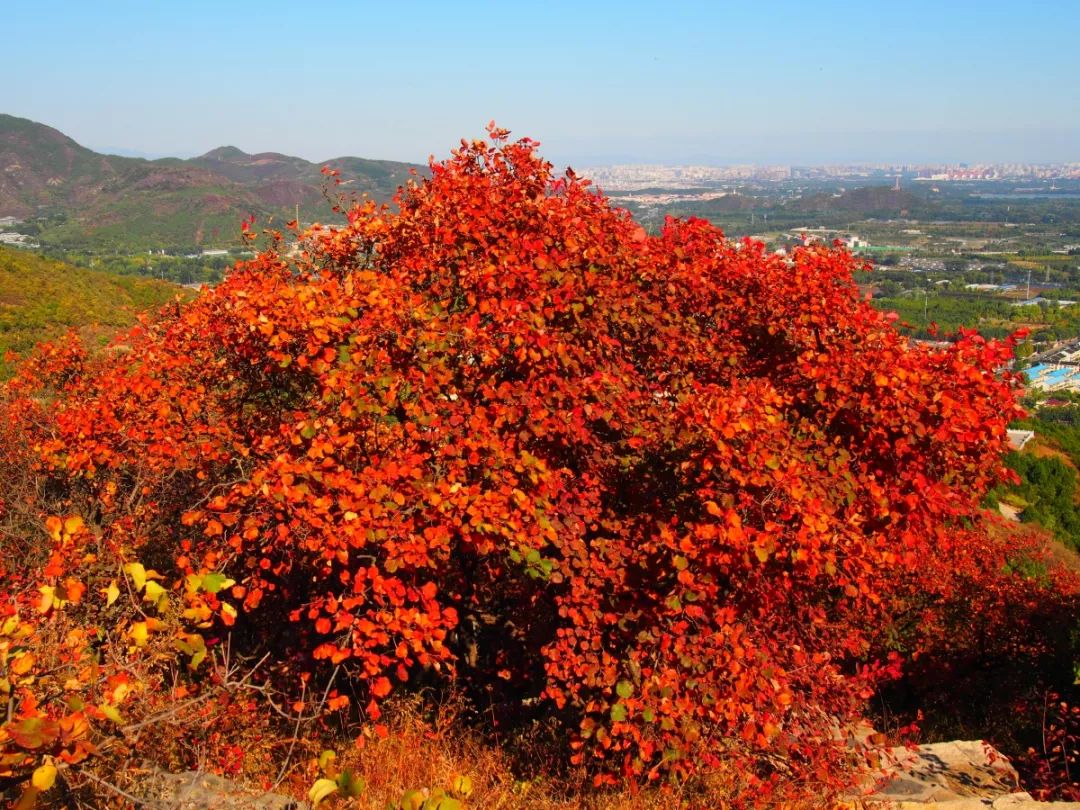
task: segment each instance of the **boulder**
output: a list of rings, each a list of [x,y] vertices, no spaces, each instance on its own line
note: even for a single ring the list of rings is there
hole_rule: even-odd
[[[1005,756],[984,741],[954,741],[888,749],[880,768],[867,776],[863,795],[850,801],[850,806],[878,810],[977,810],[988,808],[995,810],[1080,810],[1080,803],[1066,802],[1037,802],[1027,793],[1020,790],[1017,772]]]
[[[139,792],[149,806],[172,810],[308,810],[308,804],[276,793],[248,789],[220,776],[203,772],[193,771],[177,773],[152,770],[140,783]]]

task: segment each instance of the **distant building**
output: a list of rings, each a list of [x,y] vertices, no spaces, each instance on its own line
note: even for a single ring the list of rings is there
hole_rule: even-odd
[[[841,238],[841,242],[850,250],[854,250],[862,248],[870,247],[870,243],[856,235],[846,235]]]
[[[1043,362],[1022,371],[1029,378],[1031,388],[1047,391],[1080,391],[1080,367],[1068,364],[1070,358],[1062,357],[1049,362]]]
[[[1042,306],[1040,305],[1063,307],[1071,306],[1079,303],[1075,300],[1057,299],[1047,299],[1041,296],[1036,297],[1010,303],[1010,306],[1016,307],[1025,306]]]
[[[1015,451],[1019,451],[1023,449],[1026,444],[1034,438],[1035,434],[1034,430],[1007,430],[1007,434],[1010,448]]]
[[[30,236],[14,232],[5,232],[0,234],[0,244],[4,244],[15,247],[35,249],[40,247],[39,243],[34,242]]]

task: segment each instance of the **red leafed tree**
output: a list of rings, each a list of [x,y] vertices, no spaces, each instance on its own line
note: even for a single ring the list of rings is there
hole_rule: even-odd
[[[270,649],[290,672],[346,672],[369,718],[392,689],[456,679],[498,723],[524,722],[530,713],[550,716],[568,732],[568,755],[605,779],[737,769],[747,796],[789,797],[842,784],[852,762],[841,731],[900,660],[888,652],[920,645],[919,624],[940,634],[958,622],[957,606],[1005,569],[1011,551],[982,531],[978,500],[1001,476],[1006,423],[1017,415],[1015,377],[999,371],[1011,348],[967,334],[946,349],[913,343],[858,297],[851,276],[857,262],[843,250],[812,247],[777,256],[755,241],[734,242],[703,220],[671,221],[652,236],[572,173],[557,178],[529,143],[492,128],[490,142],[466,142],[426,180],[402,191],[395,210],[366,203],[348,209],[348,225],[306,232],[293,252],[276,245],[238,267],[222,285],[140,327],[100,356],[55,350],[28,364],[8,389],[4,413],[37,469],[33,508],[44,514],[79,514],[100,548],[154,565],[168,583],[218,573],[228,585],[188,594],[190,618],[223,624],[250,649]],[[54,558],[51,576],[71,576]]]

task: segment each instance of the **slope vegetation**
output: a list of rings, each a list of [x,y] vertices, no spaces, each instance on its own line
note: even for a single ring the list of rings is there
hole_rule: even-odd
[[[8,377],[10,366],[3,356],[9,352],[24,354],[37,342],[55,337],[72,328],[77,328],[89,342],[97,342],[132,324],[139,313],[156,309],[185,291],[174,285],[156,281],[116,276],[75,267],[9,248],[0,248],[0,377]]]

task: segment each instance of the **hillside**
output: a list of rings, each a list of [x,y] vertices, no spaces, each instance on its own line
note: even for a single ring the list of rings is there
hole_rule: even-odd
[[[928,208],[927,202],[910,192],[886,186],[859,187],[836,195],[821,193],[799,198],[786,204],[785,208],[790,211],[811,212],[832,212],[836,211],[856,213],[864,215],[896,215],[902,212]]]
[[[170,158],[154,161],[100,154],[84,147],[54,128],[24,119],[0,113],[0,216],[27,220],[34,236],[49,243],[72,246],[148,248],[220,246],[234,241],[240,219],[254,213],[263,220],[271,217],[292,219],[296,205],[324,210],[322,166],[331,165],[340,170],[343,188],[347,193],[366,194],[382,200],[389,199],[417,165],[344,156],[317,163],[277,153],[248,154],[234,147],[222,147],[190,160]]]
[[[14,249],[0,248],[0,378],[7,378],[12,367],[2,357],[8,352],[25,353],[37,342],[57,336],[72,327],[78,328],[89,341],[98,342],[134,322],[138,313],[155,310],[185,291],[170,283],[117,276],[79,268]]]

